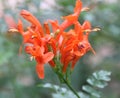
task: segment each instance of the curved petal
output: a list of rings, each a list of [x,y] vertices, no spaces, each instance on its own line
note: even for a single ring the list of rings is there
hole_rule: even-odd
[[[37,64],[36,66],[36,70],[37,74],[40,79],[44,79],[44,65],[42,64]]]
[[[76,3],[74,10],[74,14],[75,13],[79,14],[80,13],[82,8],[82,4],[81,0],[77,0]]]
[[[52,52],[47,52],[47,53],[43,55],[43,57],[44,63],[48,63],[49,61],[53,59],[54,55]]]
[[[18,22],[17,28],[20,33],[23,34],[24,30],[23,32],[23,28],[22,21],[20,19]]]
[[[20,14],[20,15],[28,21],[32,23],[33,25],[37,26],[40,31],[39,31],[42,37],[44,35],[43,28],[42,30],[42,25],[40,23],[37,19],[37,18],[32,15],[31,13],[26,10],[22,10]]]
[[[85,21],[82,26],[83,30],[91,29],[91,25],[89,21]]]

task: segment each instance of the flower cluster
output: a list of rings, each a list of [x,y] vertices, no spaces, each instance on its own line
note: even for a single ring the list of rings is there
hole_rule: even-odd
[[[95,53],[88,40],[88,35],[89,35],[91,31],[95,31],[98,29],[92,29],[89,21],[85,21],[82,25],[79,23],[78,18],[81,12],[82,11],[86,9],[82,9],[82,3],[80,0],[76,0],[76,3],[73,14],[67,15],[69,16],[62,17],[64,21],[60,24],[59,24],[57,20],[49,20],[45,21],[43,27],[41,24],[31,13],[25,10],[22,10],[20,13],[21,16],[29,22],[32,24],[25,30],[23,29],[23,25],[21,20],[18,21],[17,30],[19,31],[23,38],[23,42],[25,45],[25,52],[31,55],[30,59],[34,58],[35,59],[37,63],[36,66],[36,71],[38,75],[39,78],[43,79],[44,77],[44,64],[49,63],[50,65],[53,69],[57,67],[59,67],[62,73],[66,73],[66,72],[69,66],[70,70],[73,70],[75,65],[78,60],[90,50],[92,50],[93,53]],[[73,25],[73,29],[71,29],[67,31],[65,31],[65,30],[72,25]],[[51,24],[52,30],[52,32],[50,31],[49,24]]]

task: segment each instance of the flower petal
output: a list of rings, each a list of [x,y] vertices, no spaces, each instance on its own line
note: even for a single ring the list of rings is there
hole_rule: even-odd
[[[81,0],[77,0],[76,3],[74,10],[74,13],[78,13],[79,14],[82,8],[82,4]]]
[[[26,10],[22,10],[20,14],[21,16],[30,22],[34,25],[37,26],[42,37],[44,35],[43,31],[42,26],[39,21],[38,21],[36,17],[34,17],[31,13]]]
[[[45,63],[47,63],[53,59],[54,55],[52,52],[47,52],[47,53],[43,55],[44,64]]]
[[[37,64],[36,66],[36,70],[37,74],[40,79],[44,79],[44,65],[42,64]]]
[[[89,21],[85,21],[82,26],[83,30],[91,29],[91,25]]]
[[[18,22],[17,28],[19,32],[23,35],[23,31],[24,33],[23,28],[22,21],[20,19]]]

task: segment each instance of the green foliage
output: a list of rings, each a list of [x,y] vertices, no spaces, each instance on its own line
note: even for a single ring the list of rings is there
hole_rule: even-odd
[[[9,0],[0,0],[0,5],[3,5],[4,7],[3,11],[4,15],[0,14],[0,98],[50,98],[46,90],[42,90],[43,88],[38,89],[35,85],[42,81],[38,80],[37,76],[35,74],[35,63],[33,62],[29,62],[29,61],[28,57],[23,57],[26,55],[19,57],[18,56],[18,51],[20,44],[18,45],[22,41],[15,36],[15,37],[11,39],[18,39],[14,41],[11,41],[8,36],[7,38],[6,36],[8,28],[4,20],[4,17],[1,17],[7,14],[11,15],[17,21],[19,13],[20,10],[23,9],[29,10],[31,12],[41,21],[45,20],[45,18],[50,19],[55,19],[60,18],[61,15],[66,15],[70,13],[72,13],[75,2],[75,0],[54,0],[59,2],[55,3],[57,4],[55,5],[59,7],[54,8],[55,12],[48,11],[44,11],[39,8],[39,4],[45,0],[26,0],[22,3],[18,3],[16,7],[13,9],[10,7],[7,1],[11,1]],[[120,98],[120,84],[119,86],[120,80],[120,71],[119,73],[120,65],[120,44],[119,46],[120,40],[120,15],[119,10],[120,8],[119,3],[120,5],[120,0],[119,0],[115,3],[109,3],[110,0],[86,0],[82,0],[84,6],[89,6],[93,8],[89,12],[81,13],[82,18],[81,16],[80,18],[90,20],[93,26],[97,26],[101,28],[101,31],[97,33],[92,33],[90,37],[91,38],[95,40],[90,40],[96,52],[96,55],[99,56],[98,60],[93,59],[89,61],[88,55],[80,60],[73,73],[74,74],[72,78],[72,85],[78,90],[81,85],[85,84],[86,77],[88,77],[89,73],[93,70],[100,69],[111,70],[112,72],[112,80],[109,87],[102,89],[105,96],[101,97],[104,98]],[[33,80],[35,83],[28,86],[27,87],[21,83],[19,76],[25,76],[27,80],[27,76],[32,76]],[[47,79],[43,80],[46,82],[50,81],[53,84],[57,84],[58,82],[56,78],[50,70],[48,69],[46,72]],[[67,90],[66,94],[64,94],[65,97],[62,96],[64,95],[59,93],[53,93],[54,98],[59,95],[59,98],[71,98],[75,98],[71,96],[67,97],[67,93],[68,95],[73,94],[73,93]],[[103,80],[103,81],[100,80],[99,86],[98,84],[93,88],[97,88],[101,89],[101,88],[105,87],[107,82]],[[88,83],[90,87],[94,87],[92,85],[96,80],[97,76],[90,76],[89,78],[93,77],[91,78],[93,79],[89,79],[90,83]],[[109,55],[104,57],[104,54],[106,54],[106,52],[102,54],[101,51],[100,53],[102,47],[104,51],[106,50]],[[81,92],[79,93],[81,97],[82,95],[83,97],[84,98],[90,98],[87,95],[84,97],[85,93]],[[113,50],[111,51],[107,51],[106,49],[106,45],[109,49]],[[22,85],[20,85],[16,79],[18,79],[21,84]],[[37,11],[33,10],[37,8]],[[91,56],[93,57],[98,58],[95,56]],[[107,77],[106,79],[110,80]],[[104,2],[107,1],[107,3]],[[101,77],[103,77],[102,74]],[[96,2],[99,1],[101,2]]]
[[[106,82],[108,82],[112,79],[110,79],[111,72],[103,70],[99,70],[101,71],[94,72],[87,80],[87,82],[88,84],[82,86],[82,90],[84,91],[78,92],[78,93],[80,97],[81,98],[99,98],[101,97],[101,93],[99,89],[102,89],[107,86],[108,83]],[[51,83],[45,83],[47,84],[39,85],[38,86],[38,87],[42,87],[51,89],[55,91],[56,92],[52,94],[53,96],[53,98],[76,98],[76,96],[69,90],[64,87],[61,87],[57,85],[49,84]]]
[[[83,90],[96,98],[100,98],[101,96],[101,95],[97,88],[101,88],[101,89],[107,86],[107,82],[109,82],[111,80],[109,76],[111,75],[111,72],[105,71],[106,70],[103,70],[95,72],[91,75],[93,76],[90,76],[87,80],[88,85],[84,85],[82,88]]]

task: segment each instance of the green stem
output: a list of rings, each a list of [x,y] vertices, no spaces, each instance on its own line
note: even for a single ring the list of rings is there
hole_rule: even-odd
[[[78,94],[72,87],[68,82],[68,81],[63,78],[64,83],[68,86],[71,91],[78,97],[76,98],[80,98],[80,96]]]
[[[57,75],[59,79],[62,83],[65,83],[68,87],[77,97],[77,98],[81,98],[80,97],[78,94],[72,87],[67,79],[68,79],[68,75],[67,75],[68,74],[70,73],[67,73],[66,76],[67,77],[64,77],[64,73],[63,75],[61,68],[62,70],[61,66],[62,66],[60,62],[59,63],[59,59],[58,61],[56,57],[54,60],[57,66],[56,70],[55,68],[54,71]]]
[[[65,83],[68,87],[77,97],[77,98],[81,98],[80,97],[77,92],[73,89],[69,82],[69,81],[64,78],[63,74],[62,74],[58,72],[56,72],[60,80],[62,79],[63,83]]]

